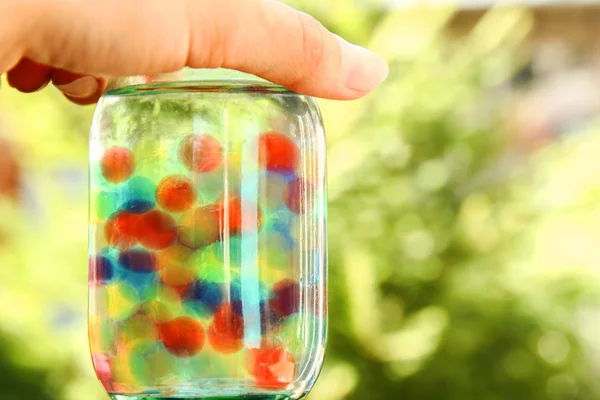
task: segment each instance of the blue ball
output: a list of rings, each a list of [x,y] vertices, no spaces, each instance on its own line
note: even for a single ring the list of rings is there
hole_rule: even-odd
[[[148,178],[137,176],[128,180],[120,193],[122,202],[121,204],[121,208],[130,212],[141,214],[151,210],[155,206],[156,202],[155,193],[156,195],[156,184]]]
[[[222,287],[218,283],[206,281],[195,281],[188,289],[185,294],[185,298],[191,301],[200,303],[207,308],[213,313],[217,311],[221,304],[223,299]]]

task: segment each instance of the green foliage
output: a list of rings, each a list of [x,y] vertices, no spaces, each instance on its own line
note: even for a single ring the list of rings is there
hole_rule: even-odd
[[[599,349],[593,329],[599,294],[597,266],[600,215],[595,209],[600,191],[600,171],[593,167],[600,143],[595,129],[553,144],[527,159],[519,158],[512,149],[501,87],[523,60],[516,57],[532,22],[527,11],[516,9],[490,11],[469,37],[459,42],[450,42],[440,33],[455,11],[450,8],[420,9],[390,13],[358,1],[289,1],[321,18],[330,29],[382,53],[392,66],[389,78],[379,91],[356,103],[321,102],[328,133],[330,205],[330,336],[326,366],[310,398],[320,400],[406,399],[491,400],[512,398],[534,400],[592,399],[600,396],[592,362]],[[0,337],[0,386],[9,399],[101,399],[105,397],[91,370],[85,338],[87,198],[84,185],[71,191],[53,179],[55,168],[69,164],[76,171],[85,172],[86,140],[92,110],[68,106],[54,91],[24,96],[2,89],[0,104],[32,178],[38,204],[26,214],[4,203],[0,208],[0,230],[10,237],[0,253],[0,315],[4,322]],[[68,324],[57,325],[56,308],[73,314]]]

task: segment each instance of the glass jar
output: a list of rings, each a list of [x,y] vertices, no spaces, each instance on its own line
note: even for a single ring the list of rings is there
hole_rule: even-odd
[[[171,76],[131,78],[106,92],[97,106],[90,137],[89,306],[89,340],[95,372],[112,399],[299,399],[306,395],[315,382],[323,361],[326,337],[326,220],[325,141],[319,109],[312,99],[247,75],[221,70],[188,70]]]

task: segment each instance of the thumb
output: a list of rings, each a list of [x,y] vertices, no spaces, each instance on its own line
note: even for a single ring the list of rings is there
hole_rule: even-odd
[[[30,59],[36,63],[85,75],[101,76],[149,75],[176,71],[186,66],[194,68],[231,68],[256,75],[300,93],[334,99],[353,99],[365,95],[385,79],[388,72],[387,64],[380,57],[365,49],[351,44],[330,33],[314,18],[274,0],[105,0],[101,2],[74,0],[30,0],[26,2],[8,2],[10,10],[0,12],[0,26],[4,17],[8,26],[12,25],[12,50],[4,51],[7,60]]]

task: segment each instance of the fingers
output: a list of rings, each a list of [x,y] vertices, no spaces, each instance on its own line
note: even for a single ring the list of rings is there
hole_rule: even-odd
[[[86,76],[62,70],[55,70],[52,74],[51,80],[55,87],[61,91],[68,99],[77,104],[86,105],[96,103],[104,91],[106,84],[104,80],[90,76]]]
[[[23,59],[7,73],[7,80],[9,85],[24,93],[31,93],[43,89],[50,81],[70,100],[77,104],[84,105],[94,104],[100,97],[106,86],[106,82],[102,79],[76,74],[62,70],[55,70],[50,67],[38,64],[26,58]]]
[[[38,64],[26,58],[24,58],[7,73],[7,80],[9,85],[25,93],[31,93],[39,90],[45,87],[49,83],[52,71],[52,68]]]
[[[387,75],[387,66],[381,58],[365,49],[354,46],[334,36],[313,18],[273,0],[105,0],[101,2],[83,2],[79,0],[30,0],[14,3],[13,12],[30,14],[30,18],[22,19],[18,29],[26,33],[16,44],[19,48],[12,52],[22,54],[38,63],[76,72],[82,75],[102,76],[113,75],[148,75],[175,71],[187,66],[195,68],[210,67],[222,67],[236,69],[257,75],[301,93],[336,99],[353,99],[364,95],[376,87]]]

